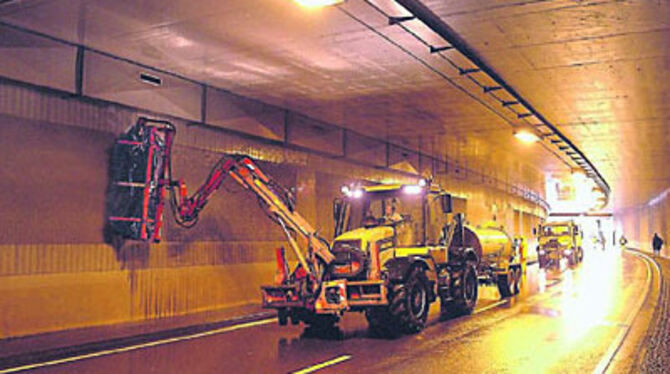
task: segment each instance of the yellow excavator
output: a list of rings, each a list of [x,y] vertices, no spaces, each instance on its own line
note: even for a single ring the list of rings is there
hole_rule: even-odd
[[[333,203],[336,239],[330,244],[296,211],[293,194],[261,171],[253,160],[245,156],[224,156],[213,168],[205,183],[190,197],[183,182],[172,178],[171,152],[176,130],[170,122],[140,118],[137,123],[117,140],[112,157],[108,207],[108,222],[113,233],[123,239],[159,241],[164,206],[168,200],[178,224],[189,227],[195,224],[210,195],[217,190],[228,176],[256,196],[268,216],[281,227],[298,264],[291,270],[282,248],[277,250],[277,274],[275,284],[262,286],[263,307],[277,309],[280,325],[301,322],[316,328],[331,328],[346,311],[364,312],[371,328],[381,334],[416,333],[424,328],[430,304],[439,299],[443,315],[471,314],[478,299],[478,283],[496,280],[504,298],[518,293],[521,269],[516,259],[518,251],[509,238],[493,228],[472,228],[465,224],[463,214],[451,214],[451,195],[423,178],[414,184],[363,186],[343,186],[342,196]]]

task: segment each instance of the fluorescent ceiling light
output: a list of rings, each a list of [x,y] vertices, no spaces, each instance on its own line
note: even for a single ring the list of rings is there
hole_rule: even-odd
[[[338,4],[343,2],[346,0],[293,0],[293,1],[302,6],[308,8],[315,8],[329,6]]]
[[[513,133],[515,134],[514,135],[514,136],[521,141],[525,143],[533,143],[539,140],[539,137],[535,134],[531,132],[524,130]]]

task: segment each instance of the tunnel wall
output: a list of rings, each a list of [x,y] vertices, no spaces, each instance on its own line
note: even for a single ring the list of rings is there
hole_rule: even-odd
[[[331,205],[342,184],[356,181],[397,182],[416,182],[418,172],[433,171],[439,184],[461,197],[459,205],[472,223],[490,220],[493,214],[511,231],[533,218],[545,213],[535,200],[486,181],[474,171],[441,169],[427,162],[414,163],[392,156],[384,167],[358,162],[381,157],[369,140],[345,158],[331,156],[333,132],[308,129],[279,136],[280,142],[267,141],[282,130],[270,131],[267,138],[249,136],[212,125],[202,126],[180,117],[174,117],[124,105],[10,82],[0,82],[0,188],[0,205],[4,208],[0,220],[0,339],[68,329],[129,322],[140,322],[210,311],[259,302],[259,285],[271,282],[274,274],[274,248],[285,244],[279,229],[266,218],[254,198],[230,183],[211,199],[197,226],[191,231],[176,227],[168,213],[163,242],[159,244],[129,243],[116,247],[106,243],[103,235],[105,194],[109,153],[116,136],[133,124],[139,115],[171,119],[177,127],[178,133],[174,154],[175,174],[184,178],[193,191],[223,152],[242,152],[259,159],[261,167],[283,184],[298,189],[298,210],[330,239],[333,229]],[[219,117],[213,116],[212,122],[246,128],[257,126],[257,133],[271,127],[274,111],[236,98],[219,101]]]
[[[629,242],[629,246],[640,249],[645,251],[652,252],[651,241],[655,232],[659,234],[663,239],[665,243],[661,250],[661,255],[666,256],[670,256],[670,252],[668,248],[670,236],[670,200],[668,197],[670,190],[666,190],[646,204],[635,207],[620,210],[614,213],[614,217],[616,230],[619,235],[623,233]]]

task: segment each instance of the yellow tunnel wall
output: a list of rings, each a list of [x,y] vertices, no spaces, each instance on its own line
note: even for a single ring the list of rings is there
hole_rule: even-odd
[[[188,315],[259,302],[259,286],[272,281],[274,274],[274,249],[284,244],[281,232],[258,207],[255,197],[229,182],[210,201],[195,228],[188,230],[175,226],[169,211],[166,215],[163,242],[159,244],[127,243],[118,248],[105,243],[103,231],[109,152],[117,135],[134,123],[140,111],[108,102],[92,101],[9,83],[0,83],[0,202],[3,208],[0,223],[0,339],[70,329]],[[328,238],[333,238],[332,202],[342,184],[357,181],[414,182],[418,177],[386,168],[376,168],[265,142],[234,134],[190,125],[186,121],[174,119],[179,133],[173,155],[175,176],[184,178],[192,191],[199,186],[222,152],[245,152],[260,160],[261,167],[285,186],[297,188],[298,210]],[[442,186],[461,197],[455,206],[466,211],[468,221],[474,224],[492,219],[493,212],[508,231],[528,235],[534,222],[545,213],[539,206],[523,198],[462,177],[453,179],[448,173],[435,178]],[[534,189],[541,190],[542,181],[539,177]]]

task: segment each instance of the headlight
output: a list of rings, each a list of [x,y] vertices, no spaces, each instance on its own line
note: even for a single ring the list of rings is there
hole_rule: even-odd
[[[540,255],[544,255],[546,252],[543,250],[538,250],[538,254]]]
[[[569,256],[572,252],[572,250],[568,249],[567,249],[563,251],[564,255]]]

